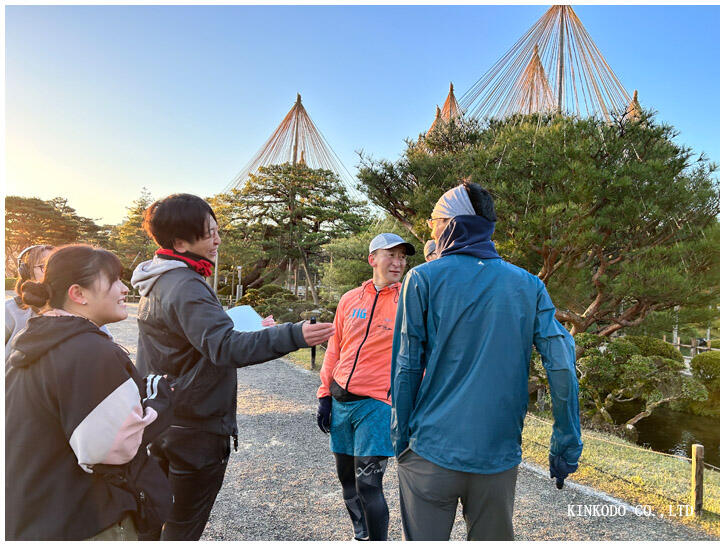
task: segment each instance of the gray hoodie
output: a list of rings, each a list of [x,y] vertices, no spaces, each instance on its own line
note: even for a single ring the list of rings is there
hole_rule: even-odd
[[[174,385],[174,424],[199,429],[218,434],[236,435],[236,416],[237,368],[271,360],[303,347],[307,347],[302,334],[302,323],[287,323],[255,332],[239,332],[234,330],[232,321],[203,277],[187,266],[184,262],[156,257],[138,265],[132,276],[132,286],[142,294],[138,310],[139,339],[136,366],[143,373],[167,374]]]
[[[33,311],[28,306],[24,309],[18,305],[16,296],[5,301],[5,358],[6,362],[12,350],[11,342],[20,330],[24,329],[28,320],[33,315]]]

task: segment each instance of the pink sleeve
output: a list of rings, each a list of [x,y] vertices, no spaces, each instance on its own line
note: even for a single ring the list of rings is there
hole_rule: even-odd
[[[137,385],[130,377],[93,409],[73,431],[69,443],[75,454],[79,464],[84,471],[91,473],[93,464],[106,464],[119,465],[130,461],[136,454],[141,444],[144,428],[153,422],[158,416],[155,410],[149,407],[144,412]]]

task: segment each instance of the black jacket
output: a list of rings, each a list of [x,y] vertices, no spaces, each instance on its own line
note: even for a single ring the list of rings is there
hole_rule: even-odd
[[[139,336],[136,365],[142,373],[149,371],[160,374],[168,374],[175,387],[174,424],[223,435],[236,435],[237,379],[237,368],[271,360],[303,347],[308,347],[302,334],[302,323],[288,323],[254,332],[239,332],[234,330],[232,320],[223,309],[214,292],[201,275],[186,266],[178,266],[182,262],[156,259],[139,264],[133,275],[132,283],[142,294],[138,310]]]
[[[91,537],[137,510],[137,500],[133,494],[110,484],[94,467],[140,465],[140,458],[147,457],[145,446],[168,426],[171,417],[168,382],[159,377],[142,378],[122,348],[110,340],[101,330],[88,320],[73,316],[54,317],[38,316],[29,319],[27,327],[15,339],[6,374],[5,454],[6,476],[5,495],[7,539],[54,539],[77,540]],[[164,476],[157,464],[152,482]]]

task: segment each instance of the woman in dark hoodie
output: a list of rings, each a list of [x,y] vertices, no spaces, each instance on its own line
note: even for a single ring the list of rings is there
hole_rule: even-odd
[[[170,490],[159,466],[147,456],[145,446],[169,425],[171,389],[163,376],[141,377],[122,348],[111,341],[98,327],[127,318],[124,300],[128,290],[120,280],[121,264],[113,253],[84,245],[71,245],[55,250],[48,259],[43,281],[25,281],[19,289],[23,303],[41,309],[41,315],[29,319],[27,328],[16,337],[6,373],[6,539],[137,539],[139,531],[161,532],[146,528],[155,513],[162,522],[170,504]]]

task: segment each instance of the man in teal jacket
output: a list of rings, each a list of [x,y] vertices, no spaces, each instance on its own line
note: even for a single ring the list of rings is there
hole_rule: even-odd
[[[505,261],[497,254],[491,238],[496,220],[492,196],[478,185],[466,182],[445,193],[438,201],[429,222],[440,255],[437,260],[413,268],[405,278],[396,317],[391,368],[392,422],[391,438],[398,462],[403,531],[407,540],[448,540],[460,498],[470,540],[513,540],[512,518],[517,470],[521,459],[521,435],[528,402],[528,379],[532,344],[540,352],[550,385],[554,423],[550,446],[550,472],[560,488],[565,477],[576,470],[582,449],[573,338],[555,318],[555,308],[541,279]]]

